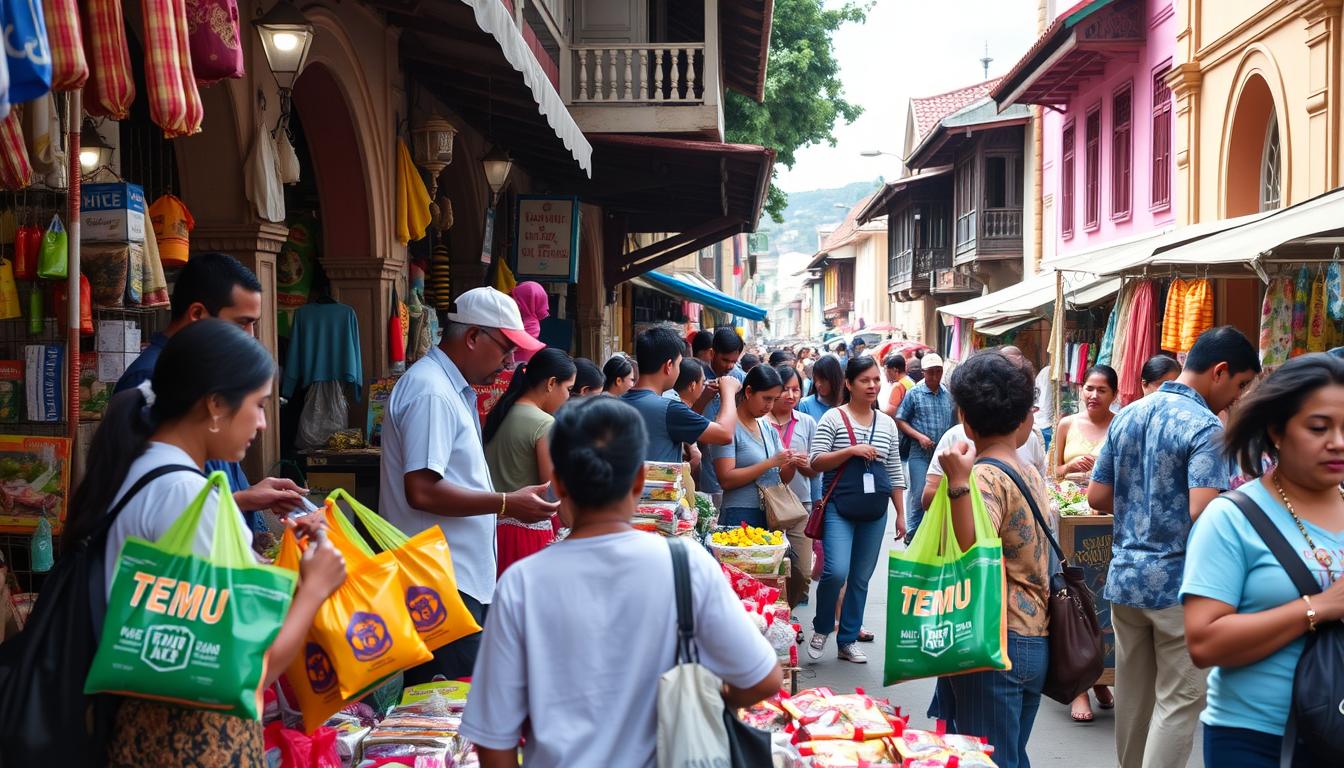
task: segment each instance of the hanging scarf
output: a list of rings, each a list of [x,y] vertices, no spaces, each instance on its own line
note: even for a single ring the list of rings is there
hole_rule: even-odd
[[[1323,271],[1318,271],[1311,284],[1308,311],[1307,336],[1307,352],[1323,352],[1327,350],[1326,325],[1326,281]]]
[[[1120,393],[1123,406],[1143,397],[1141,370],[1145,362],[1156,353],[1155,333],[1152,326],[1155,296],[1152,280],[1146,280],[1138,284],[1135,292],[1128,325],[1130,332],[1126,342],[1122,368],[1120,372]]]
[[[1117,319],[1115,340],[1113,345],[1111,367],[1118,371],[1123,368],[1125,348],[1128,340],[1129,330],[1130,312],[1138,283],[1132,281],[1126,284],[1116,308]]]
[[[1259,347],[1262,367],[1266,369],[1273,369],[1287,361],[1292,347],[1292,306],[1294,295],[1294,284],[1291,278],[1279,277],[1273,279],[1267,287],[1261,310]]]
[[[1111,361],[1115,340],[1118,311],[1124,292],[1122,287],[1112,311],[1109,315],[1106,327],[1099,348],[1097,359],[1097,365],[1109,365]]]
[[[1309,300],[1310,282],[1309,270],[1304,265],[1299,271],[1296,279],[1292,309],[1292,347],[1291,356],[1295,357],[1306,352],[1307,332],[1307,305]]]
[[[1179,343],[1176,352],[1187,354],[1201,334],[1213,327],[1214,317],[1214,298],[1211,284],[1206,278],[1186,283],[1179,332]]]
[[[1344,280],[1341,276],[1341,268],[1338,261],[1332,261],[1328,268],[1326,275],[1326,294],[1329,318],[1335,321],[1344,321],[1344,295],[1340,294]],[[1335,254],[1338,255],[1338,247]]]
[[[1161,323],[1161,348],[1171,352],[1180,352],[1180,335],[1187,292],[1191,284],[1187,283],[1178,276],[1172,280],[1168,288],[1165,307]]]

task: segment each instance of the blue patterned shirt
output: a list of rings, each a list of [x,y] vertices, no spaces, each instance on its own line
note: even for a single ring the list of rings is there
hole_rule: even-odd
[[[925,382],[920,382],[904,396],[899,406],[896,418],[907,423],[910,427],[926,436],[936,445],[953,423],[954,403],[945,383],[940,385],[938,393],[931,392]],[[925,451],[918,443],[914,443],[909,454],[911,458],[920,457],[931,458],[932,454]]]
[[[1103,595],[1110,602],[1132,607],[1157,610],[1178,605],[1188,537],[1192,524],[1189,506],[1189,490],[1197,488],[1228,489],[1230,468],[1222,455],[1222,425],[1201,396],[1190,387],[1173,381],[1164,383],[1157,392],[1125,408],[1114,418],[1092,474],[1092,480],[1114,487],[1113,555]]]

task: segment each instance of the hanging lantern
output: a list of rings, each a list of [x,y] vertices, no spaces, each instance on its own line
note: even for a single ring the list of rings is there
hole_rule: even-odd
[[[496,145],[485,155],[482,161],[486,178],[492,193],[492,199],[497,199],[500,191],[503,187],[511,171],[513,162],[506,151]]]
[[[440,172],[452,162],[454,138],[458,130],[451,122],[437,115],[433,115],[420,126],[412,130],[413,158],[416,164],[430,173],[431,198],[437,190],[437,178]]]
[[[266,14],[252,22],[260,37],[266,59],[278,86],[281,105],[281,116],[277,128],[286,125],[290,109],[290,97],[294,83],[304,67],[314,35],[314,27],[307,17],[288,0],[279,0]]]
[[[114,149],[100,135],[92,119],[85,117],[81,128],[79,160],[83,173],[89,175],[101,168],[110,165]]]

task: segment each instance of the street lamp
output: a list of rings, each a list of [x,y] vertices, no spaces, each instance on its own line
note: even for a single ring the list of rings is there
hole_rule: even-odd
[[[284,125],[289,114],[290,98],[294,83],[304,67],[314,35],[314,26],[303,13],[288,0],[279,0],[267,13],[252,22],[260,37],[266,59],[276,81],[280,95],[281,105],[280,125]]]
[[[510,173],[513,162],[505,150],[496,145],[483,157],[482,162],[487,181],[492,193],[492,202],[497,201],[500,191],[503,187]]]
[[[100,135],[93,120],[89,117],[85,117],[81,127],[79,161],[84,174],[88,175],[99,169],[109,165],[113,154],[113,147],[105,142]]]

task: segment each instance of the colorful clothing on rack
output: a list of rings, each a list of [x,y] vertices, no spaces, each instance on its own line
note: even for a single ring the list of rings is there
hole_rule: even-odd
[[[1178,277],[1172,280],[1168,288],[1163,316],[1161,323],[1161,348],[1174,353],[1181,351],[1180,347],[1184,312],[1186,311],[1186,297],[1191,284]]]
[[[1310,275],[1308,270],[1305,266],[1299,269],[1296,279],[1292,315],[1292,351],[1291,356],[1297,356],[1306,353],[1307,331],[1307,306],[1309,298],[1310,282]]]
[[[1211,284],[1206,278],[1185,283],[1186,291],[1184,297],[1176,353],[1188,353],[1198,338],[1203,332],[1212,328],[1214,323],[1214,298]]]
[[[1123,299],[1125,291],[1122,286],[1112,311],[1109,315],[1107,323],[1099,348],[1096,364],[1109,365],[1111,361],[1116,337],[1118,310]]]
[[[1155,334],[1152,326],[1155,296],[1152,280],[1144,280],[1136,287],[1128,322],[1129,333],[1124,345],[1123,368],[1119,371],[1122,405],[1126,405],[1143,397],[1141,377],[1142,366],[1156,351]]]
[[[1344,295],[1341,294],[1341,290],[1344,285],[1344,278],[1341,274],[1341,268],[1338,261],[1332,261],[1327,270],[1326,277],[1327,283],[1326,288],[1329,319],[1336,321],[1344,321]]]
[[[1326,279],[1323,271],[1318,271],[1312,281],[1308,309],[1307,352],[1325,352],[1328,347],[1326,328],[1327,319],[1326,314]]]
[[[1264,369],[1272,369],[1286,362],[1292,350],[1293,335],[1292,326],[1292,308],[1294,297],[1294,283],[1291,278],[1279,277],[1270,281],[1262,304],[1259,345],[1261,364]]]
[[[1117,320],[1115,337],[1112,354],[1111,367],[1118,371],[1122,369],[1124,362],[1125,345],[1128,340],[1130,317],[1138,282],[1128,282],[1122,291],[1116,307]]]

